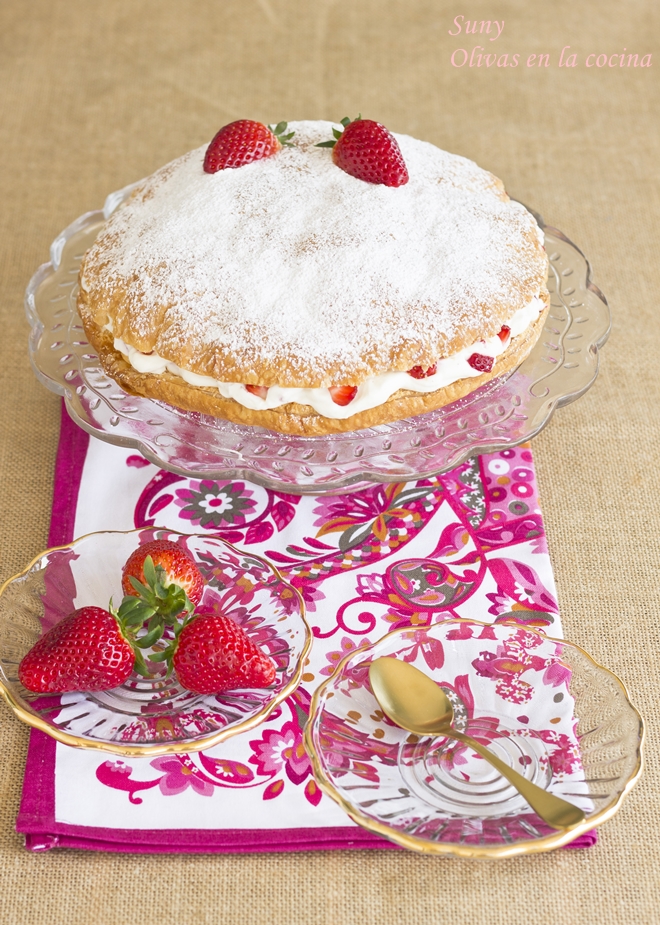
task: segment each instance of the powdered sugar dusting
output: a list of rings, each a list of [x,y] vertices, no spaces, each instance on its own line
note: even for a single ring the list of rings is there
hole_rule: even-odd
[[[506,199],[492,176],[469,161],[407,136],[396,135],[411,178],[407,185],[394,189],[353,179],[334,165],[330,151],[313,145],[331,137],[331,122],[291,122],[294,146],[242,168],[207,174],[202,169],[205,147],[190,152],[147,179],[140,191],[111,217],[86,259],[83,285],[112,319],[116,335],[144,352],[152,350],[190,370],[225,380],[229,365],[240,371],[237,381],[282,382],[281,366],[286,361],[289,384],[326,385],[423,363],[430,347],[435,356],[448,355],[479,337],[496,333],[503,320],[538,294],[546,275],[545,255],[537,243],[534,220],[523,207]],[[123,290],[123,304],[111,306],[116,289]]]

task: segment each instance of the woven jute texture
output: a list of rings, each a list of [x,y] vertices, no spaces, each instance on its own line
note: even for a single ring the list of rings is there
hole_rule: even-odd
[[[660,921],[660,824],[657,709],[659,561],[660,341],[658,298],[660,120],[658,110],[660,7],[655,0],[556,0],[549,4],[472,0],[468,6],[441,0],[212,0],[4,0],[0,5],[0,117],[1,328],[0,578],[20,570],[46,543],[58,425],[59,400],[38,383],[28,364],[22,299],[26,284],[61,228],[116,190],[211,137],[224,123],[244,116],[272,122],[284,119],[369,117],[467,156],[502,177],[510,194],[531,205],[578,243],[593,263],[594,276],[612,306],[613,327],[595,386],[577,402],[561,410],[533,443],[566,634],[624,679],[648,726],[646,773],[616,817],[601,828],[598,847],[490,863],[426,858],[409,853],[376,851],[240,856],[137,856],[62,851],[30,856],[14,832],[28,733],[4,705],[0,705],[0,922],[14,925],[235,922],[244,925],[499,923],[651,923]],[[487,54],[518,56],[519,67],[451,65],[452,52],[477,46]],[[455,17],[505,24],[503,33],[451,34]],[[627,54],[653,54],[652,67],[628,66]],[[563,47],[578,56],[576,68],[558,67]]]

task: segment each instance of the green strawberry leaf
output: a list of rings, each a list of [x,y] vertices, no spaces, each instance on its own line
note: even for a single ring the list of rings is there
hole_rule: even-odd
[[[334,147],[336,143],[342,136],[343,132],[333,127],[332,132],[334,136],[334,140],[331,140],[315,144],[316,147],[326,148],[330,148]],[[340,122],[344,129],[353,121],[357,121],[361,120],[361,114],[358,114],[355,120],[352,120],[348,117],[344,117]]]
[[[153,608],[148,608],[143,611],[139,611],[128,617],[123,620],[123,624],[128,628],[136,630],[140,629],[145,622],[156,612]]]
[[[144,605],[143,601],[141,599],[131,595],[126,595],[123,599],[120,608],[121,611],[124,616],[128,616],[136,611],[141,611]]]
[[[163,631],[163,627],[161,623],[158,623],[142,637],[136,641],[136,645],[142,649],[151,648],[153,644],[159,640],[162,636]]]
[[[288,123],[284,121],[278,123],[275,127],[269,125],[268,127],[278,139],[283,146],[293,146],[289,140],[296,134],[293,131],[285,135],[283,134],[286,130]]]
[[[167,661],[169,656],[165,650],[164,652],[153,654],[148,655],[147,658],[151,661],[156,662],[160,662]]]
[[[137,673],[145,677],[149,677],[151,674],[148,667],[145,662],[141,652],[135,648],[134,650],[135,656],[134,669]]]
[[[115,614],[123,628],[138,628],[149,619],[157,612],[157,608],[141,599],[128,595],[123,598],[121,605]]]
[[[136,592],[139,598],[145,599],[154,596],[150,588],[143,584],[137,579],[132,576],[129,576],[130,583]]]
[[[143,565],[143,572],[147,585],[153,589],[157,582],[157,569],[152,558],[149,554],[145,559]],[[161,571],[163,571],[161,566]]]
[[[158,614],[154,614],[150,619],[147,627],[147,631],[150,632],[157,626],[162,626],[162,617]]]

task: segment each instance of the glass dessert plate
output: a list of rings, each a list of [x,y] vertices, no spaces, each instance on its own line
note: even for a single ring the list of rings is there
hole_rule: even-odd
[[[596,379],[599,349],[606,341],[611,323],[605,297],[590,279],[590,265],[579,249],[560,232],[535,215],[544,232],[550,264],[551,309],[542,334],[529,357],[517,369],[448,406],[423,415],[364,430],[319,437],[284,435],[181,410],[163,403],[125,393],[104,372],[86,338],[76,307],[80,260],[109,215],[130,193],[134,185],[109,196],[102,210],[86,213],[61,233],[51,245],[51,260],[37,270],[26,290],[26,311],[31,327],[29,354],[37,377],[48,388],[63,395],[71,418],[90,434],[110,443],[133,447],[158,466],[181,475],[227,480],[243,477],[271,489],[297,493],[330,493],[375,482],[405,481],[447,471],[475,453],[492,452],[527,441],[545,426],[556,408],[581,396]]]
[[[314,695],[304,738],[317,782],[358,824],[400,845],[423,853],[467,857],[505,857],[549,850],[567,843],[613,816],[641,773],[644,726],[621,681],[577,646],[516,623],[485,624],[476,621],[452,619],[424,628],[398,628],[377,642],[349,654]],[[544,823],[512,786],[470,748],[440,736],[414,736],[392,723],[381,711],[369,685],[369,663],[382,655],[411,662],[442,686],[453,704],[455,728],[477,738],[508,764],[540,786],[579,806],[587,814],[583,823],[568,830],[554,830]]]
[[[279,576],[277,569],[261,556],[241,551],[224,540],[210,536],[181,534],[156,528],[136,531],[92,533],[65,546],[44,551],[20,574],[6,581],[0,590],[0,693],[21,720],[68,745],[102,750],[125,756],[150,756],[202,750],[258,725],[299,685],[312,638],[301,594]],[[162,663],[154,663],[154,677],[144,678],[135,673],[120,687],[107,691],[41,695],[26,691],[18,680],[18,664],[45,631],[76,609],[88,605],[107,607],[111,596],[117,606],[122,599],[121,578],[123,563],[139,544],[157,538],[176,540],[192,554],[207,584],[199,608],[218,609],[237,622],[276,664],[276,679],[271,688],[234,690],[216,695],[199,695],[181,688],[174,675],[168,678]]]

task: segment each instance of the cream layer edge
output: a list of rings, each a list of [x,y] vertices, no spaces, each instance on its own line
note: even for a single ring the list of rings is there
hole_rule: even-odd
[[[334,403],[329,388],[302,388],[270,386],[265,398],[251,392],[241,383],[227,383],[183,369],[155,353],[147,354],[142,353],[118,338],[114,338],[114,348],[122,354],[136,371],[145,374],[159,375],[166,371],[181,378],[194,387],[216,387],[222,397],[232,399],[247,408],[257,411],[273,409],[291,403],[309,405],[321,416],[332,419],[346,419],[358,413],[380,406],[399,390],[421,393],[432,393],[448,386],[459,380],[482,375],[483,370],[473,368],[468,361],[476,353],[494,360],[508,348],[512,339],[521,334],[536,321],[547,303],[538,295],[516,312],[505,326],[509,328],[509,333],[503,341],[498,334],[490,338],[478,341],[453,355],[437,360],[435,374],[418,379],[406,372],[392,371],[368,379],[358,385],[355,397],[346,406]],[[109,322],[104,328],[112,333],[112,326]]]

